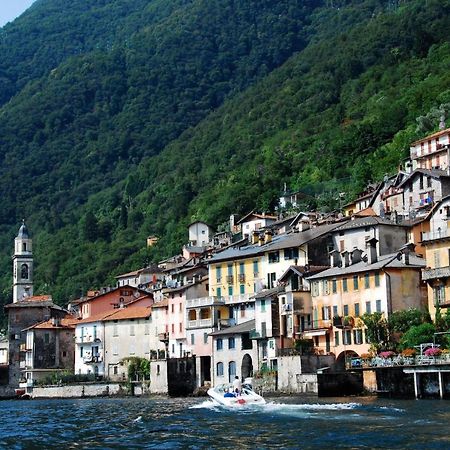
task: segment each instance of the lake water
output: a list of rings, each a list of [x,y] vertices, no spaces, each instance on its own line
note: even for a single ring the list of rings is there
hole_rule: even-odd
[[[292,449],[327,448],[441,449],[450,449],[450,402],[435,400],[388,400],[372,398],[350,398],[323,399],[299,397],[283,397],[268,400],[268,405],[232,410],[216,406],[206,399],[126,398],[58,400],[0,401],[0,448],[10,449],[55,448],[61,449],[122,448],[194,449],[227,448],[251,449],[288,448]]]

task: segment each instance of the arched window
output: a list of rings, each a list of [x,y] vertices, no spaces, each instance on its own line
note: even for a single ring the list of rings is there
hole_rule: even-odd
[[[24,279],[28,279],[29,277],[29,272],[28,265],[26,264],[22,264],[21,267],[21,278]]]
[[[224,373],[224,369],[223,364],[222,362],[218,362],[216,368],[216,372],[218,377],[222,377]]]
[[[234,379],[236,375],[236,362],[234,361],[230,361],[228,365],[228,368],[229,382],[232,382]]]

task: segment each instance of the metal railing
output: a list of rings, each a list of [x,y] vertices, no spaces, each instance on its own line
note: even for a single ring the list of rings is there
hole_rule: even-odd
[[[203,297],[191,299],[186,300],[186,308],[193,308],[207,306],[221,305],[225,304],[225,298],[223,297],[209,296],[207,297]]]
[[[447,229],[440,230],[429,232],[423,232],[422,235],[422,241],[429,241],[436,240],[444,238],[450,238],[450,231],[447,227]]]

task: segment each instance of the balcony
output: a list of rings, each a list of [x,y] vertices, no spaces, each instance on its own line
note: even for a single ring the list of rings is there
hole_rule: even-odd
[[[334,317],[333,318],[333,326],[337,328],[344,329],[352,328],[354,325],[354,318],[350,316],[336,316]]]
[[[210,328],[214,326],[214,320],[211,316],[211,318],[202,319],[194,320],[188,320],[187,323],[187,329],[206,328]]]
[[[167,332],[163,333],[158,333],[158,339],[162,342],[168,342],[169,340],[169,333]]]
[[[321,330],[326,329],[330,329],[332,326],[332,321],[330,320],[315,320],[317,321],[312,321],[308,323],[306,323],[303,331]]]
[[[185,307],[188,308],[194,308],[219,305],[217,306],[224,305],[226,300],[222,297],[208,296],[210,297],[204,297],[186,300]]]
[[[422,269],[422,280],[426,281],[427,280],[431,280],[441,278],[445,278],[450,277],[450,266],[444,266],[446,267],[442,267],[433,269]]]
[[[83,358],[83,362],[86,364],[88,364],[99,363],[103,361],[103,360],[101,355],[97,355],[89,356],[91,355],[87,355]]]
[[[246,274],[239,274],[238,279],[240,284],[241,283],[245,283],[246,278],[245,275]]]
[[[441,240],[446,240],[450,238],[450,231],[447,227],[447,229],[441,230],[438,229],[437,231],[429,232],[428,233],[424,232],[422,234],[422,242],[425,243],[430,241]]]
[[[228,296],[224,297],[225,303],[225,304],[229,305],[230,304],[235,304],[247,302],[252,302],[256,301],[254,299],[250,299],[250,294],[242,294],[238,295]]]
[[[99,343],[102,341],[101,340],[98,336],[88,335],[85,335],[81,336],[76,336],[75,340],[76,344],[93,343]]]
[[[227,285],[228,284],[233,284],[234,280],[234,279],[233,275],[228,275],[226,278]]]

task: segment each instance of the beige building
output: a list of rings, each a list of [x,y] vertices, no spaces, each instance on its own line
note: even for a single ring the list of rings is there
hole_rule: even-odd
[[[304,338],[313,339],[317,352],[323,354],[335,354],[338,360],[342,361],[348,356],[358,356],[369,351],[370,346],[365,331],[365,325],[359,317],[366,313],[381,312],[386,318],[394,311],[415,307],[422,309],[426,307],[426,292],[421,281],[421,269],[425,267],[425,261],[410,252],[411,248],[407,246],[399,252],[387,255],[377,256],[375,248],[376,242],[372,239],[371,246],[368,250],[367,261],[361,259],[340,267],[333,267],[310,277],[312,302],[312,320],[303,333]]]

